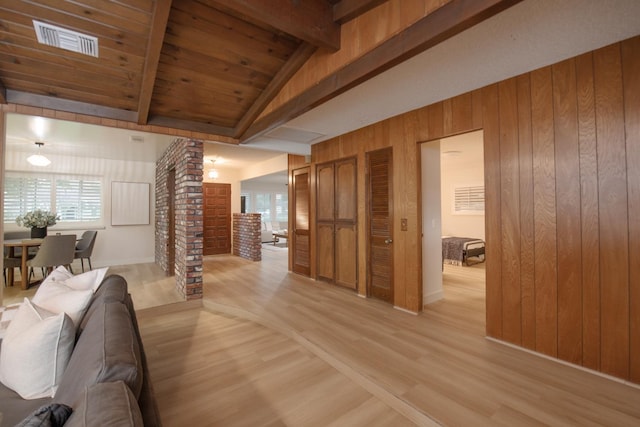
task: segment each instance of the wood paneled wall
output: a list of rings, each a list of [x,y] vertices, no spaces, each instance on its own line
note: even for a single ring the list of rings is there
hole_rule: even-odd
[[[640,384],[640,262],[636,259],[640,252],[640,51],[640,37],[636,37],[364,128],[312,147],[312,162],[323,162],[351,155],[358,156],[358,165],[364,165],[364,153],[390,145],[394,150],[394,216],[394,257],[395,305],[413,311],[421,310],[421,230],[418,143],[483,128],[484,132],[486,202],[487,335],[563,360]],[[359,230],[359,275],[364,279],[366,272],[364,230]],[[365,170],[358,167],[358,195],[364,194]],[[359,196],[358,213],[365,224],[365,199]],[[399,229],[400,218],[408,218],[409,231]]]

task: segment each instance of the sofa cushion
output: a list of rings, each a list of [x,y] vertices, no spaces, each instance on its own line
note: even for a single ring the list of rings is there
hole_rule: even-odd
[[[142,416],[135,397],[125,383],[121,381],[100,383],[85,388],[80,402],[65,425],[65,427],[92,427],[115,426],[121,427],[130,426],[144,426]]]
[[[96,307],[78,340],[67,369],[60,382],[54,401],[68,405],[75,408],[83,394],[85,387],[104,382],[123,380],[131,389],[137,398],[141,390],[143,375],[140,350],[136,333],[127,307],[119,302],[107,302]]]
[[[51,403],[52,399],[50,397],[46,398],[29,400],[22,399],[17,393],[4,385],[0,384],[0,414],[1,426],[14,426],[23,420],[26,416],[44,405]]]
[[[80,323],[78,330],[78,335],[83,331],[92,315],[95,310],[106,302],[119,302],[124,303],[128,296],[128,288],[126,280],[122,276],[116,275],[109,275],[104,279],[95,292],[94,296],[89,305]]]
[[[25,298],[14,318],[9,325],[2,343],[2,350],[0,354],[0,381],[25,399],[35,399],[53,396],[54,392],[64,373],[71,356],[75,339],[75,329],[69,317],[64,313],[55,314],[43,309]]]
[[[15,426],[17,427],[62,427],[72,413],[72,409],[66,405],[52,403],[42,406],[33,412],[21,422]]]

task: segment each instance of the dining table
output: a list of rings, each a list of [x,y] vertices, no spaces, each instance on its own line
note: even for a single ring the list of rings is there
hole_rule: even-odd
[[[4,247],[8,248],[8,257],[15,257],[15,248],[22,248],[21,255],[21,287],[24,291],[28,288],[28,272],[27,265],[29,248],[39,247],[44,239],[13,239],[4,241]],[[8,271],[7,279],[10,286],[14,285],[14,270],[13,268]]]

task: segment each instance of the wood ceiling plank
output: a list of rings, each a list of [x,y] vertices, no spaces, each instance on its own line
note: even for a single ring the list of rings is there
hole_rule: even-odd
[[[8,36],[19,35],[35,41],[36,36],[32,21],[34,19],[58,25],[64,28],[91,35],[99,38],[99,52],[107,48],[115,52],[144,57],[147,40],[146,33],[133,33],[85,20],[58,12],[33,6],[23,7],[20,11],[17,6],[22,6],[22,3],[17,3],[15,8],[12,2],[12,8],[10,9],[0,7],[0,12],[3,18],[3,28],[7,29]],[[37,44],[43,49],[50,49],[54,51],[60,51],[59,49]],[[75,53],[66,51],[65,53],[73,54]]]
[[[251,49],[256,49],[260,47],[273,53],[273,55],[285,59],[300,45],[300,40],[291,36],[278,31],[269,30],[245,21],[193,0],[183,0],[173,5],[171,15],[171,22],[181,25],[191,26],[218,38],[229,40],[241,45],[256,46]]]
[[[234,64],[238,64],[255,70],[269,74],[274,74],[288,59],[289,57],[279,58],[266,51],[258,49],[253,49],[245,44],[223,38],[212,38],[209,34],[195,28],[180,26],[175,26],[170,22],[168,25],[168,30],[165,36],[165,44],[168,44],[179,47],[187,47],[195,51],[211,57],[215,59]]]
[[[152,19],[152,22],[144,68],[142,75],[141,88],[138,99],[138,124],[144,125],[147,121],[154,88],[157,71],[165,33],[171,7],[171,0],[157,0]]]
[[[316,46],[303,42],[288,62],[280,70],[249,108],[238,123],[235,129],[235,135],[242,135],[255,120],[268,104],[280,91],[289,80],[313,54],[317,50]]]
[[[334,21],[340,24],[343,24],[372,9],[388,1],[389,0],[342,0],[333,5],[333,15]]]
[[[290,100],[269,114],[252,124],[241,138],[243,144],[273,129],[369,79],[465,30],[521,1],[522,0],[453,0],[386,41],[379,46]]]
[[[297,2],[293,2],[289,0],[273,0],[266,2],[259,0],[229,0],[224,2],[212,0],[211,4],[223,11],[249,18],[250,20],[263,23],[314,45],[325,48],[331,51],[337,51],[340,47],[340,26],[333,21],[333,10],[330,4],[323,0],[308,0]]]
[[[266,87],[272,79],[271,75],[236,64],[229,63],[219,60],[215,60],[200,53],[184,48],[165,44],[161,55],[160,62],[166,67],[171,67],[182,68],[187,67],[213,75],[222,76],[226,81],[237,82],[243,82],[252,81],[258,87]]]
[[[167,67],[163,67],[157,71],[157,87],[167,86],[177,91],[188,89],[199,91],[199,97],[213,97],[217,96],[226,97],[230,99],[245,100],[252,102],[263,88],[257,87],[247,84],[237,84],[212,76],[208,76],[193,70],[187,69],[180,69],[172,70]]]
[[[221,119],[230,118],[238,120],[242,113],[247,109],[249,105],[245,103],[239,103],[234,99],[222,100],[220,96],[200,97],[196,100],[192,99],[197,92],[197,87],[192,90],[183,92],[183,96],[176,96],[176,91],[158,92],[154,94],[154,103],[151,110],[151,114],[164,115],[168,116],[192,114],[200,120],[198,121],[212,122],[217,119],[218,114]],[[197,103],[196,109],[192,106]]]
[[[100,48],[100,56],[99,60],[92,57],[39,44],[35,39],[22,37],[0,31],[0,37],[3,41],[0,51],[18,57],[36,59],[44,63],[50,62],[62,65],[71,65],[77,68],[86,68],[96,70],[101,70],[106,73],[116,74],[131,73],[131,72],[140,73],[143,65],[143,58],[110,49]]]
[[[3,83],[4,82],[0,81],[0,104],[5,104],[7,103],[6,92],[6,88]]]

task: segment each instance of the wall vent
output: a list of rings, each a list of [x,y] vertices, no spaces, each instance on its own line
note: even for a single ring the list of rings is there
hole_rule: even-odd
[[[42,44],[48,45],[91,56],[98,57],[98,39],[94,37],[38,21],[33,20],[34,27],[36,32],[38,42]]]

